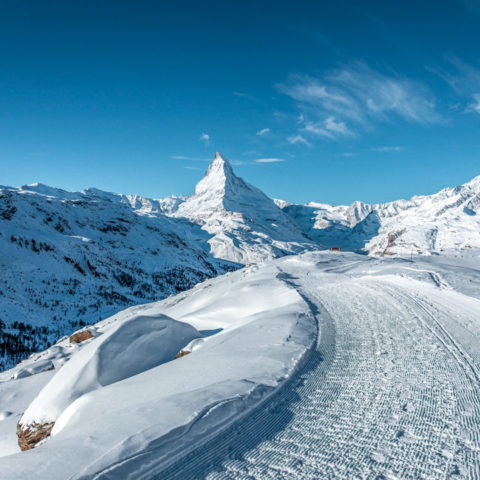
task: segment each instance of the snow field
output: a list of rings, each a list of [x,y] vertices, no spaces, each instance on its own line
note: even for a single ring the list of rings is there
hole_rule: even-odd
[[[275,264],[260,269],[253,267],[203,283],[191,291],[155,304],[133,307],[94,326],[97,336],[76,349],[68,362],[52,377],[47,371],[49,381],[34,399],[33,391],[25,393],[31,402],[22,419],[22,424],[48,419],[57,421],[52,436],[32,450],[0,458],[0,468],[7,478],[15,478],[19,475],[34,475],[51,479],[88,478],[100,472],[107,472],[133,460],[135,468],[144,463],[146,454],[153,450],[157,459],[167,459],[190,448],[202,438],[207,438],[265,399],[292,373],[314,341],[316,329],[309,307],[295,290],[281,279]],[[170,361],[179,350],[193,343],[193,353],[177,360],[157,365],[163,358],[152,359],[152,353],[158,345],[159,355],[168,354]],[[21,380],[3,382],[15,388],[15,383],[46,375],[40,374]],[[158,327],[159,322],[171,333],[169,338]]]
[[[237,479],[400,478],[480,478],[480,386],[476,372],[479,364],[472,361],[464,345],[479,352],[478,337],[480,301],[421,282],[408,282],[405,278],[388,275],[369,277],[363,274],[357,275],[330,273],[325,277],[325,270],[346,270],[341,268],[324,268],[322,272],[289,270],[304,295],[320,307],[318,315],[322,331],[316,352],[291,389],[283,390],[262,410],[160,474],[156,478],[168,479],[179,478]],[[461,343],[453,337],[459,323],[471,326],[472,312],[477,315],[467,343],[466,328]],[[361,266],[349,262],[351,268],[362,271]],[[445,298],[438,304],[438,296]]]
[[[36,413],[49,411],[67,397],[63,391],[50,388],[62,379],[62,372],[89,372],[88,351],[102,356],[102,337],[122,346],[121,325],[139,325],[133,331],[149,333],[141,319],[158,319],[171,325],[187,325],[196,337],[181,339],[193,353],[148,369],[128,370],[131,376],[117,377],[123,363],[144,365],[140,349],[133,355],[104,363],[91,379],[113,378],[115,383],[101,385],[62,404],[53,436],[34,449],[20,454],[12,452],[13,434],[2,443],[11,453],[0,459],[0,469],[8,479],[33,476],[57,479],[246,479],[443,479],[480,478],[480,259],[472,252],[462,256],[407,259],[374,258],[352,254],[318,252],[285,258],[209,280],[188,291],[158,303],[133,307],[93,326],[97,336],[77,348],[62,369],[0,384],[7,400],[0,396],[0,411],[13,412],[0,422],[0,433],[14,427],[22,412],[11,403],[20,392],[25,406],[41,406]]]

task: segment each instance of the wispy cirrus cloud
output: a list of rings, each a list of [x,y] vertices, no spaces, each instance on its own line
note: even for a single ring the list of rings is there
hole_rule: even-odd
[[[170,157],[171,159],[180,160],[191,161],[210,162],[212,158],[195,157],[180,155],[171,155]]]
[[[287,137],[287,141],[291,144],[296,145],[296,144],[300,144],[308,146],[311,146],[311,143],[301,135],[299,134],[294,134]]]
[[[332,116],[320,121],[314,122],[305,122],[304,129],[306,132],[310,132],[320,136],[322,136],[334,139],[334,138],[342,136],[354,136],[354,133],[347,127],[346,123],[342,121],[338,121]]]
[[[458,95],[464,98],[464,113],[480,113],[480,68],[476,66],[467,63],[455,56],[450,54],[446,57],[449,63],[449,68],[428,67],[429,69],[443,78]]]
[[[271,133],[271,129],[269,128],[264,128],[256,132],[256,135],[259,136],[266,136]]]
[[[473,111],[480,114],[480,93],[474,93],[476,94],[472,94],[472,96],[474,100],[474,102],[469,105],[468,108],[471,111]]]
[[[380,153],[397,152],[403,151],[405,150],[404,147],[400,146],[382,146],[378,147],[375,147],[371,148],[371,151]]]
[[[287,83],[276,85],[277,89],[297,102],[302,115],[299,130],[314,135],[332,139],[358,135],[361,131],[373,129],[377,122],[389,122],[398,119],[425,125],[440,121],[442,117],[436,110],[435,97],[426,87],[419,83],[393,73],[386,74],[371,68],[364,62],[354,62],[344,67],[331,70],[318,77],[303,75],[291,75]]]
[[[232,93],[233,95],[238,97],[247,99],[252,100],[254,100],[254,98],[252,95],[242,92],[237,91],[233,91]]]
[[[352,158],[357,156],[358,154],[354,152],[343,152],[336,155],[337,157],[348,158]]]
[[[255,160],[255,163],[278,163],[285,162],[285,160],[281,158],[260,158]]]

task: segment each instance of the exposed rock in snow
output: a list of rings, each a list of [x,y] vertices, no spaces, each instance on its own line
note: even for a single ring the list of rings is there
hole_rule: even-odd
[[[93,333],[91,331],[87,330],[82,330],[82,331],[72,334],[69,339],[71,344],[72,343],[80,343],[84,341],[94,337]]]
[[[182,349],[175,355],[174,359],[177,359],[182,357],[191,353],[191,351]]]
[[[39,443],[43,440],[50,436],[52,430],[54,426],[54,422],[49,422],[44,424],[39,424],[35,423],[28,426],[24,426],[20,423],[18,424],[17,429],[17,433],[19,446],[22,451],[29,450],[35,447]]]

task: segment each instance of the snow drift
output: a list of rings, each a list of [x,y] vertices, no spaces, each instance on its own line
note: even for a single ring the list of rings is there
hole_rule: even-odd
[[[78,351],[54,376],[28,408],[19,422],[25,428],[34,423],[40,424],[56,421],[61,413],[79,398],[89,392],[138,374],[173,359],[176,353],[190,341],[201,336],[195,328],[185,323],[176,321],[163,314],[151,315],[153,316],[137,315],[109,329]],[[60,428],[57,422],[56,431]]]
[[[153,304],[132,307],[90,327],[96,336],[79,344],[70,344],[68,337],[3,375],[4,380],[14,377],[16,370],[28,368],[38,362],[53,362],[56,369],[0,383],[0,410],[8,410],[12,414],[0,424],[0,439],[5,438],[2,449],[10,454],[0,459],[0,469],[7,479],[18,475],[52,479],[87,478],[96,473],[114,469],[117,478],[127,478],[130,466],[136,470],[147,454],[160,463],[167,462],[224,428],[268,397],[294,372],[313,344],[316,334],[315,318],[309,306],[289,280],[284,278],[280,265],[268,264],[261,268],[254,266],[200,284],[192,290]],[[11,455],[18,450],[11,435],[19,418],[22,426],[56,421],[51,436],[31,450]],[[17,406],[11,400],[23,388],[22,397],[30,403]],[[185,348],[193,353],[174,360],[175,353]],[[153,473],[151,464],[146,476]],[[44,385],[39,392],[38,381]]]

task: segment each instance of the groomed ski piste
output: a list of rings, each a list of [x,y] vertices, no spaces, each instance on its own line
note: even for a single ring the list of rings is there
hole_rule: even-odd
[[[94,337],[79,344],[71,344],[67,338],[0,375],[0,478],[75,479],[343,479],[360,478],[413,479],[480,478],[480,251],[474,250],[404,258],[376,258],[350,253],[328,252],[305,253],[255,265],[201,283],[193,289],[157,303],[133,307],[88,328]],[[16,433],[17,423],[22,427],[55,422],[51,435],[30,450],[20,453]],[[192,352],[174,360],[175,353],[181,350]]]

